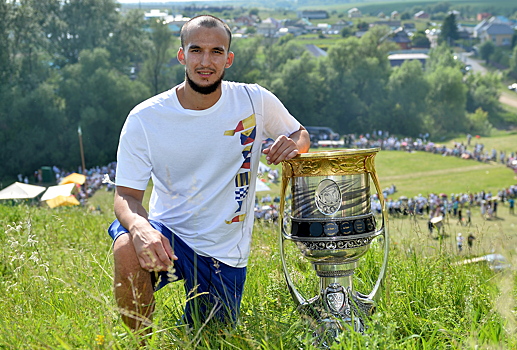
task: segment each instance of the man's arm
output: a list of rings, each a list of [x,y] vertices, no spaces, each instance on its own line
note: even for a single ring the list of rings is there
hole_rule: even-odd
[[[149,224],[147,212],[142,204],[144,191],[121,186],[117,186],[115,193],[114,208],[116,216],[122,225],[128,230],[141,266],[143,268],[149,270],[154,270],[156,269],[164,271],[172,264],[171,260],[177,259],[172,250],[169,240]]]
[[[303,126],[300,126],[300,129],[292,134],[288,137],[284,135],[279,136],[271,146],[263,150],[263,153],[266,154],[266,159],[269,164],[279,164],[281,161],[290,159],[301,153],[305,153],[309,150],[310,144],[310,139],[309,134]]]

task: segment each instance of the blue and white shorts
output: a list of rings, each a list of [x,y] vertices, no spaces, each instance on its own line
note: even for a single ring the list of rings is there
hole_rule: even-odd
[[[235,324],[238,316],[246,277],[246,267],[236,268],[225,264],[214,258],[197,255],[187,244],[164,225],[158,221],[150,220],[151,225],[169,239],[174,253],[178,258],[174,263],[175,274],[178,280],[183,280],[187,299],[184,318],[186,323],[192,325],[196,322],[205,322],[210,314],[213,313],[213,318],[221,322]],[[149,273],[156,291],[170,282],[167,271]],[[127,233],[127,229],[122,226],[116,219],[109,227],[108,232],[114,241],[121,235]]]

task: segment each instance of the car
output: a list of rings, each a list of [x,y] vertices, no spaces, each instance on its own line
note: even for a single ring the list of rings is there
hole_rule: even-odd
[[[307,126],[305,127],[309,133],[311,140],[315,141],[324,140],[339,140],[340,136],[338,133],[334,132],[331,128],[327,127],[315,126]]]
[[[510,90],[515,91],[517,92],[517,83],[514,83],[508,86],[509,91]]]

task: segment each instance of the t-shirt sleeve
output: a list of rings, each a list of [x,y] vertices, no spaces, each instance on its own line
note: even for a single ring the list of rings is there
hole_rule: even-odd
[[[274,139],[281,135],[288,136],[299,130],[301,125],[289,112],[279,99],[272,93],[266,89],[260,88],[263,100],[264,126],[264,132],[265,136]]]
[[[117,154],[117,158],[116,185],[127,187],[139,190],[145,190],[151,175],[151,165],[147,138],[140,121],[137,117],[129,115],[122,129]]]

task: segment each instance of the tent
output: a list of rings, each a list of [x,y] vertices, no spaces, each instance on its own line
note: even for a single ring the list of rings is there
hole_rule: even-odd
[[[53,198],[46,201],[50,208],[54,208],[60,206],[71,206],[78,205],[81,203],[72,195],[66,196],[60,195],[58,196]]]
[[[67,183],[69,184],[53,186],[49,187],[43,195],[40,201],[44,201],[49,200],[55,198],[59,196],[64,196],[66,197],[71,195],[73,188],[74,190],[75,184],[73,183]]]
[[[45,187],[41,186],[32,185],[18,182],[16,182],[0,191],[0,199],[29,199],[33,198],[37,196],[44,191],[45,191]]]
[[[258,171],[261,173],[263,173],[271,171],[271,168],[265,164],[261,161],[259,162]]]
[[[271,190],[268,185],[267,185],[259,179],[257,179],[256,183],[256,187],[255,191],[258,192],[265,191],[269,191]]]
[[[62,185],[72,183],[82,185],[84,184],[86,180],[86,176],[81,174],[76,173],[72,173],[64,178],[59,182],[59,185]]]

